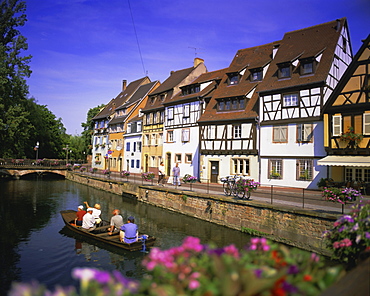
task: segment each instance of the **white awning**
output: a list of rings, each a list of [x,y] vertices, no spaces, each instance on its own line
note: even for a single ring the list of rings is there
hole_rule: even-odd
[[[318,160],[318,165],[337,166],[351,166],[366,167],[370,167],[370,156],[344,156],[332,155],[330,156],[326,156],[325,158]]]

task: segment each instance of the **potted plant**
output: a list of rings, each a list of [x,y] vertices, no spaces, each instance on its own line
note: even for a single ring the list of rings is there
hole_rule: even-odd
[[[189,174],[185,174],[182,180],[183,180],[184,183],[195,183],[197,180],[197,178]]]
[[[310,180],[310,175],[308,170],[303,170],[305,171],[301,173],[299,179],[302,180]]]
[[[149,181],[154,179],[155,175],[153,172],[144,172],[146,173],[142,173],[142,177],[145,181]]]
[[[96,167],[92,167],[91,169],[90,167],[90,173],[94,173],[97,172],[97,168]]]
[[[121,170],[120,176],[122,177],[126,177],[130,176],[130,172],[129,171],[123,170],[122,172]]]
[[[270,174],[270,178],[273,179],[280,179],[281,177],[280,173],[275,170],[277,169],[273,169]]]
[[[256,182],[252,179],[245,179],[241,178],[237,180],[236,183],[235,183],[238,188],[242,188],[240,189],[247,191],[245,192],[250,192],[256,190],[260,184],[261,183]]]
[[[347,132],[341,134],[343,135],[340,136],[340,140],[348,142],[347,148],[351,147],[356,148],[357,148],[359,144],[362,140],[364,136],[360,133],[354,133],[354,128],[349,126]]]
[[[106,169],[104,171],[103,169],[103,174],[109,176],[110,176],[111,172],[110,170]]]
[[[352,188],[346,188],[348,187],[343,188],[329,187],[331,188],[324,187],[323,192],[322,190],[322,195],[325,200],[333,202],[338,202],[342,204],[343,205],[349,202],[356,201],[357,197],[361,198],[362,196],[360,192]]]

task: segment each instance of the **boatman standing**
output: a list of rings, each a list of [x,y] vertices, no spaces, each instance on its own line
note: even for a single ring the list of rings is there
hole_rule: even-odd
[[[121,242],[130,243],[136,242],[138,239],[138,227],[134,222],[134,217],[130,216],[127,220],[127,223],[125,224],[121,227],[120,236],[120,240]]]

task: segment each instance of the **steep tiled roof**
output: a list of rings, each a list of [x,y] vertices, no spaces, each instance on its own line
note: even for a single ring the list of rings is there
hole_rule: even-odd
[[[275,57],[274,58],[259,89],[260,92],[271,91],[301,85],[317,83],[326,81],[332,62],[335,51],[343,26],[346,26],[346,18],[337,20],[307,28],[286,33],[281,41]],[[322,53],[322,56],[314,75],[301,76],[298,69],[292,71],[291,78],[285,79],[279,79],[277,73],[279,64],[293,61],[297,59],[301,59],[315,57]]]
[[[158,81],[153,81],[155,82],[148,83],[140,86],[134,94],[124,103],[119,107],[115,110],[126,108],[136,103],[149,94],[149,93],[156,84],[160,82]]]
[[[132,82],[113,99],[108,103],[106,107],[93,118],[93,120],[103,119],[108,117],[114,112],[116,108],[121,106],[126,100],[128,100],[141,84],[145,83],[149,83],[150,81],[149,77],[146,76],[137,80]]]
[[[250,81],[250,69],[262,68],[262,67],[267,65],[271,60],[274,43],[265,44],[265,45],[239,50],[230,65],[226,70],[226,74],[224,74],[221,82],[217,89],[214,92],[210,101],[206,107],[205,111],[197,122],[201,123],[204,122],[227,121],[238,120],[253,119],[257,116],[258,106],[257,107],[258,95],[255,90],[261,82],[254,82]],[[248,100],[246,98],[246,106],[244,110],[217,111],[217,99],[236,97],[245,97],[248,93],[253,93]],[[228,83],[228,77],[227,73],[233,73],[243,71],[245,68],[246,70],[239,80],[238,84],[230,85]]]
[[[209,85],[200,91],[199,92],[186,95],[182,95],[182,93],[181,92],[177,94],[169,101],[164,102],[164,105],[171,105],[180,103],[184,101],[190,101],[196,98],[201,97],[209,96],[211,92],[215,90],[219,82],[215,82],[221,80],[227,69],[227,68],[224,69],[204,73],[201,75],[190,84],[187,85],[187,86],[200,84],[208,82],[212,82]]]

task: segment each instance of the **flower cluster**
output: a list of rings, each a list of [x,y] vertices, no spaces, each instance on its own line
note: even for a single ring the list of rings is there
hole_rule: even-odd
[[[155,175],[153,172],[144,172],[146,173],[142,173],[142,177],[145,181],[149,181],[154,179]]]
[[[87,170],[88,169],[84,166],[81,166],[80,169],[81,172],[83,172]]]
[[[342,204],[346,204],[347,202],[351,202],[356,200],[358,198],[362,198],[362,196],[360,192],[352,188],[343,188],[329,187],[331,188],[324,187],[322,192],[322,196],[325,198],[323,199],[334,202],[338,202]]]
[[[117,270],[111,273],[95,269],[83,268],[73,269],[72,276],[80,282],[80,295],[167,295],[230,295],[318,295],[343,276],[342,266],[329,267],[315,254],[310,254],[295,248],[289,249],[285,246],[268,242],[265,238],[252,238],[250,244],[243,250],[238,250],[233,244],[219,249],[210,245],[202,245],[199,238],[187,237],[180,246],[164,250],[157,248],[152,248],[148,256],[144,258],[143,264],[147,271],[147,275],[139,283],[125,278]],[[78,295],[74,288],[57,288],[55,295],[33,282],[31,285],[20,284],[14,285],[9,295],[28,295],[32,296],[47,295],[53,295],[74,296]]]
[[[354,146],[357,147],[358,145],[362,140],[364,136],[360,133],[354,133],[354,128],[352,127],[348,127],[348,131],[340,136],[340,140],[342,141],[346,141],[353,142]]]
[[[89,171],[91,172],[89,173],[94,173],[98,170],[97,169],[96,167],[91,167]]]
[[[184,183],[193,183],[197,181],[197,178],[196,177],[189,174],[185,174],[182,180],[183,180]]]
[[[72,168],[72,164],[71,163],[67,163],[66,166],[67,169],[71,169]]]
[[[256,190],[260,184],[259,182],[255,182],[254,180],[250,179],[239,178],[235,183],[237,187],[244,190],[249,192],[250,191]]]
[[[104,171],[103,169],[103,174],[106,175],[110,175],[111,171],[107,169],[105,169]]]
[[[124,170],[120,172],[120,176],[122,177],[126,177],[130,176],[130,172],[125,170]]]
[[[334,228],[329,231],[324,233],[324,237],[326,240],[327,245],[333,252],[333,257],[347,263],[350,267],[355,265],[359,257],[365,252],[370,251],[370,202],[366,203],[361,202],[358,204],[353,206],[350,215],[343,215],[333,224]]]
[[[79,164],[74,164],[73,166],[73,170],[77,170],[81,168],[81,165]]]

